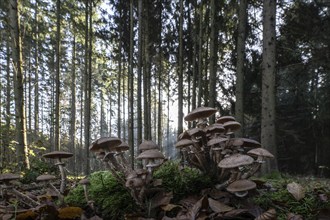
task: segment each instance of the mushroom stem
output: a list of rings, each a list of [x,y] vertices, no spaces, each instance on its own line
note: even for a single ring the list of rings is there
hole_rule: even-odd
[[[63,194],[64,194],[66,186],[67,179],[66,178],[66,174],[64,169],[64,165],[62,163],[58,163],[58,167],[60,171],[61,178],[60,189],[60,193]]]

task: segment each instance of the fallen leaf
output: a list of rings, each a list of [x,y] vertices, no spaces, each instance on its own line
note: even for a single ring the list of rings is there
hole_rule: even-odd
[[[196,218],[198,214],[201,209],[207,209],[208,207],[208,200],[206,196],[203,196],[200,200],[199,199],[191,209],[190,211],[192,216],[192,218]]]
[[[166,211],[170,211],[175,208],[180,207],[182,206],[178,205],[172,204],[169,204],[161,206],[161,208],[162,210],[168,212]]]
[[[162,191],[158,193],[151,199],[150,204],[151,204],[150,208],[152,209],[157,207],[162,206],[169,204],[171,199],[173,198],[173,193],[171,192],[167,192],[169,193],[163,192]]]
[[[288,192],[292,194],[294,198],[298,201],[304,198],[305,196],[305,189],[299,184],[294,182],[287,184],[287,188]]]
[[[234,208],[227,205],[223,203],[218,201],[211,198],[208,198],[209,205],[213,212],[220,213],[222,213],[230,211],[234,209]]]
[[[301,215],[297,215],[293,213],[289,213],[287,216],[287,220],[303,220],[302,216]]]

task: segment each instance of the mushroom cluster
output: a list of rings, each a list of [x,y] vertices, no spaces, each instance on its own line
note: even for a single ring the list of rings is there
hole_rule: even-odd
[[[238,196],[243,196],[247,194],[248,190],[255,188],[255,184],[247,179],[253,175],[259,170],[262,163],[264,163],[266,158],[275,158],[272,154],[265,149],[261,148],[261,144],[254,140],[246,138],[240,138],[234,137],[234,132],[241,128],[241,124],[235,120],[233,116],[224,116],[217,118],[216,123],[209,125],[207,119],[218,111],[214,108],[206,107],[198,107],[185,116],[185,120],[190,122],[195,121],[197,126],[188,130],[179,135],[178,140],[175,147],[180,150],[184,167],[187,165],[197,168],[208,175],[216,178],[219,183],[216,186],[217,189],[226,189]]]
[[[101,160],[117,180],[130,190],[132,196],[138,205],[142,207],[145,205],[145,200],[152,190],[152,193],[159,182],[152,180],[152,174],[156,168],[157,168],[164,162],[165,158],[157,144],[150,140],[146,140],[140,144],[139,149],[142,152],[135,158],[141,162],[143,168],[133,169],[132,165],[129,161],[126,153],[130,148],[128,144],[116,137],[102,137],[93,142],[90,147],[89,150],[95,154],[97,159]]]

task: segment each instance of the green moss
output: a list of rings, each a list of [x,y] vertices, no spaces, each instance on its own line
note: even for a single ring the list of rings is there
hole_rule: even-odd
[[[271,207],[275,208],[278,214],[278,220],[287,219],[287,214],[292,213],[303,216],[304,219],[316,219],[319,210],[323,208],[330,208],[330,201],[324,202],[319,199],[317,191],[327,194],[330,194],[326,187],[315,188],[304,184],[305,180],[288,176],[282,175],[272,179],[267,176],[262,178],[269,183],[275,190],[270,191],[264,190],[259,190],[259,195],[255,196],[253,200],[258,205],[262,208],[266,210]],[[305,189],[305,197],[299,201],[298,201],[290,194],[286,188],[288,183],[295,182],[302,184]]]
[[[188,195],[194,194],[198,194],[201,190],[212,186],[212,182],[210,177],[203,174],[198,170],[193,168],[187,168],[180,169],[180,166],[178,162],[168,161],[160,167],[154,174],[154,179],[162,179],[163,185],[167,190],[173,192],[173,201],[175,202],[179,200]]]
[[[98,211],[104,219],[123,219],[125,214],[134,212],[135,208],[135,204],[128,191],[119,183],[115,179],[110,172],[106,171],[92,173],[89,179],[91,183],[88,188],[88,192],[90,199],[94,201]],[[79,186],[74,189],[70,191],[69,195],[65,199],[66,203],[72,206],[84,207],[87,203],[84,197],[84,192],[82,186]]]

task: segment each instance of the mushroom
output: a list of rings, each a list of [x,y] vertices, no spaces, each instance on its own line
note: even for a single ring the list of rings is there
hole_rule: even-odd
[[[238,197],[243,197],[247,195],[249,190],[255,189],[256,187],[256,183],[250,180],[244,179],[240,179],[242,180],[238,180],[228,185],[228,187],[226,187],[226,190],[230,192],[235,194]]]
[[[208,126],[204,129],[208,136],[210,136],[212,138],[218,137],[220,134],[224,133],[225,129],[223,125],[221,124],[216,123]]]
[[[155,149],[159,149],[158,145],[153,141],[151,140],[144,140],[139,146],[139,150],[143,151],[141,152],[148,150]]]
[[[207,146],[211,147],[211,151],[210,152],[212,156],[213,161],[217,164],[220,162],[221,158],[221,151],[224,150],[224,145],[228,139],[229,138],[223,138],[217,137],[219,138],[214,138],[208,141]]]
[[[254,161],[255,160],[251,157],[247,155],[241,154],[233,154],[223,159],[218,163],[218,167],[222,168],[222,174],[221,172],[220,178],[224,176],[225,174],[226,169],[230,169],[229,170],[231,174],[228,180],[224,183],[217,186],[217,188],[220,188],[227,185],[228,184],[239,179],[240,179],[241,173],[241,171],[240,171],[242,167],[252,164]]]
[[[221,116],[223,117],[219,117],[216,121],[216,123],[220,124],[224,124],[225,122],[232,121],[236,121],[236,119],[232,116]]]
[[[205,124],[205,119],[211,116],[217,112],[217,109],[209,107],[199,107],[193,110],[184,117],[184,120],[187,121],[193,121],[197,120],[197,124],[202,128],[204,128]]]
[[[84,196],[86,201],[88,202],[89,200],[87,186],[91,184],[90,183],[89,179],[85,178],[81,179],[79,182],[79,184],[82,185],[84,192]]]
[[[61,179],[60,189],[60,193],[63,194],[65,190],[66,186],[66,174],[64,169],[65,163],[61,161],[63,160],[61,159],[69,158],[73,156],[73,154],[69,152],[59,151],[52,151],[54,152],[50,152],[43,155],[44,158],[54,159],[58,160],[57,161],[55,165],[57,165],[60,171]]]
[[[163,161],[165,158],[164,156],[159,150],[155,149],[150,149],[152,150],[147,150],[143,152],[136,157],[136,159],[141,159],[143,162],[144,169],[145,168],[149,167],[148,168],[149,173],[152,173],[153,170],[156,166],[156,164],[160,165]],[[160,160],[159,164],[158,162],[157,164],[156,160]]]
[[[60,193],[57,189],[50,181],[56,179],[56,177],[54,175],[44,174],[39,176],[35,179],[39,182],[42,182],[42,184],[43,182],[45,189],[48,184],[54,191],[58,193],[59,196],[60,194]]]
[[[183,158],[183,164],[185,164],[186,163],[188,158],[187,157],[188,147],[194,144],[194,142],[192,140],[188,139],[182,139],[175,144],[176,148],[178,148],[182,154]]]
[[[129,146],[126,142],[122,142],[121,144],[116,147],[115,148],[115,149],[117,153],[114,155],[118,157],[119,155],[120,161],[122,163],[120,163],[125,171],[126,172],[130,170],[131,170],[131,166],[130,164],[125,156],[125,152],[129,150]]]
[[[120,139],[116,137],[101,137],[92,143],[92,144],[89,148],[89,150],[93,152],[97,152],[101,150],[106,151],[110,151],[114,149],[114,148],[122,143],[121,139]]]
[[[252,157],[256,158],[253,165],[252,166],[249,170],[249,171],[243,174],[242,177],[243,179],[247,179],[248,178],[257,172],[261,166],[261,164],[265,162],[264,159],[267,158],[274,158],[274,155],[272,154],[267,150],[263,148],[255,148],[247,152],[247,154],[252,156]]]
[[[226,130],[226,134],[229,135],[238,130],[241,128],[241,124],[239,122],[235,121],[228,121],[223,124],[223,125]]]

